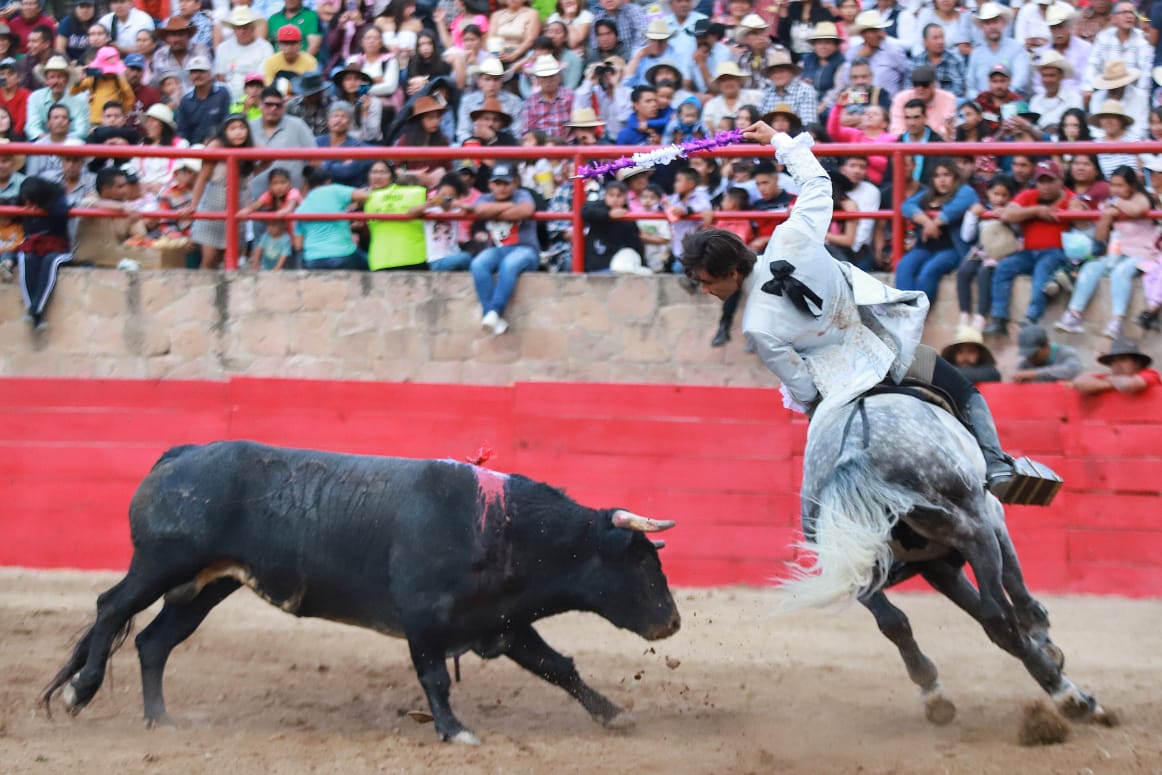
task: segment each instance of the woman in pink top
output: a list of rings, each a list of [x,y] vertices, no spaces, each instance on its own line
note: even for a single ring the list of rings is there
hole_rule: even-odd
[[[844,143],[895,142],[898,136],[888,132],[888,116],[885,110],[878,105],[866,105],[859,120],[859,127],[847,127],[841,123],[847,105],[848,93],[843,92],[829,114],[827,130],[833,142]],[[888,162],[887,156],[871,154],[868,158],[868,179],[877,186],[882,183]]]

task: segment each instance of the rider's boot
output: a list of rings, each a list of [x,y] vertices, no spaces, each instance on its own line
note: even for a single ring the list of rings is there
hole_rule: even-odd
[[[1015,478],[1014,460],[1003,451],[989,406],[982,395],[974,391],[968,398],[963,408],[970,429],[978,443],[986,463],[986,482],[988,490],[1004,503]]]

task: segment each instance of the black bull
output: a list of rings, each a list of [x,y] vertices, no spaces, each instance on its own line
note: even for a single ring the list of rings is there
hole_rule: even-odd
[[[665,638],[678,630],[680,620],[653,542],[642,534],[673,526],[618,510],[595,510],[580,506],[558,490],[518,475],[505,475],[454,461],[396,459],[275,448],[246,441],[171,448],[138,487],[129,509],[134,553],[126,577],[98,597],[96,619],[42,696],[46,706],[59,689],[67,709],[74,714],[92,700],[103,680],[109,655],[128,633],[132,617],[164,595],[165,603],[157,617],[137,636],[146,720],[151,723],[167,720],[161,680],[170,651],[193,633],[211,609],[244,584],[271,603],[297,616],[326,618],[405,638],[441,740],[477,742],[451,711],[446,656],[471,650],[488,659],[502,655],[573,695],[598,722],[617,727],[632,722],[626,713],[583,682],[571,661],[541,640],[532,622],[564,611],[590,611],[647,639]]]

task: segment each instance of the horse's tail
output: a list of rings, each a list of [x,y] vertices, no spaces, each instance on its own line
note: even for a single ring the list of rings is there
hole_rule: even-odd
[[[871,458],[866,449],[851,443],[844,450],[832,473],[824,480],[819,490],[813,535],[796,545],[798,549],[813,553],[814,557],[806,567],[795,565],[790,578],[781,582],[779,610],[784,612],[820,607],[861,596],[879,589],[886,581],[892,561],[890,538],[893,527],[902,516],[925,502],[923,497],[884,480],[872,470]]]

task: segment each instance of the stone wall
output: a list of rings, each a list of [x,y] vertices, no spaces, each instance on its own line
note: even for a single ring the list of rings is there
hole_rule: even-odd
[[[10,376],[218,379],[236,375],[289,378],[503,384],[521,381],[573,381],[762,386],[775,382],[758,360],[744,352],[736,321],[734,340],[725,348],[710,348],[721,305],[713,298],[687,292],[675,277],[524,274],[507,316],[513,327],[503,337],[487,337],[478,326],[480,313],[469,274],[298,272],[259,274],[173,270],[133,273],[112,270],[65,268],[51,304],[48,329],[34,333],[23,320],[19,288],[0,284],[0,374]],[[952,338],[956,321],[955,289],[951,277],[945,281],[929,325],[928,341],[938,347]],[[1081,348],[1087,364],[1109,341],[1096,336],[1066,338]],[[1101,289],[1088,314],[1094,334],[1105,324],[1107,292]],[[1015,364],[1015,348],[1010,340],[995,349],[1003,371]],[[1020,318],[1029,285],[1018,283],[1013,318]],[[1146,350],[1162,357],[1157,336],[1146,340]],[[1047,320],[1058,318],[1061,302],[1051,305]],[[1141,309],[1140,293],[1131,310]]]

